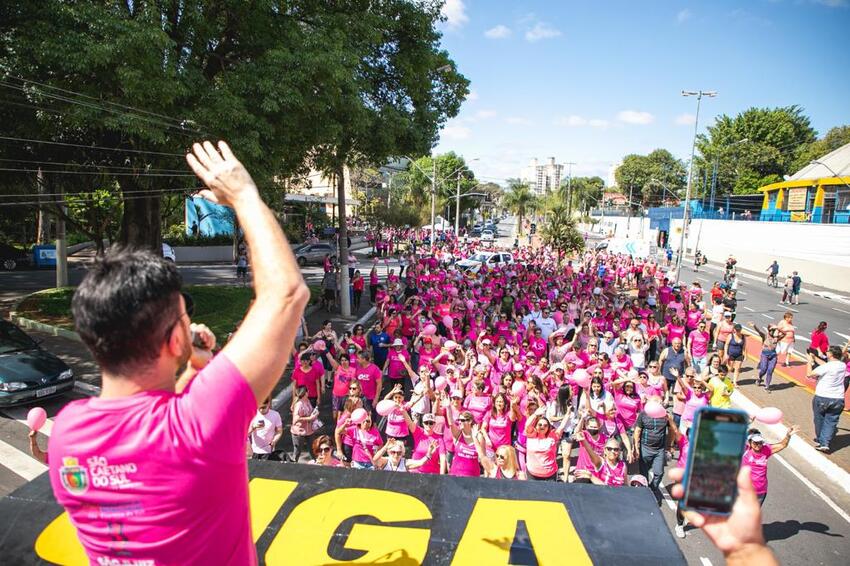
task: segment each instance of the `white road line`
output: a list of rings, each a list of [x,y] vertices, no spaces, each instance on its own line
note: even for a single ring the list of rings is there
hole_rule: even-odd
[[[850,311],[845,310],[843,309],[832,307],[832,310],[840,312],[847,314],[850,314]]]
[[[700,562],[702,566],[712,566],[712,562],[706,557],[700,557]]]
[[[834,502],[822,491],[808,479],[787,462],[782,456],[776,454],[775,458],[783,465],[798,479],[807,487],[818,496],[841,517],[850,523],[850,515]]]
[[[671,510],[675,511],[677,506],[675,501],[672,498],[669,493],[666,489],[662,483],[659,487],[663,497],[663,499],[667,505]]]
[[[770,320],[773,320],[773,317],[764,313],[760,313],[761,315],[762,316]]]
[[[754,312],[754,309],[751,308],[746,306],[743,306],[743,308],[750,312]]]
[[[28,428],[26,418],[28,411],[23,408],[16,407],[14,408],[9,408],[3,409],[2,413],[19,422]],[[48,418],[40,430],[38,431],[49,437],[52,431],[52,420]]]
[[[833,331],[835,334],[847,340],[850,340],[850,335],[845,334],[835,331]]]
[[[796,339],[794,340],[802,340],[810,343],[811,341],[810,339],[798,334],[796,334],[794,338]]]
[[[3,463],[3,466],[9,469],[21,477],[29,481],[37,477],[47,470],[47,466],[34,459],[29,455],[0,440],[0,459]]]
[[[784,308],[787,310],[795,313],[799,313],[799,311],[790,307],[791,306],[785,305],[781,304],[777,304],[777,306]]]
[[[744,291],[737,290],[737,294],[742,295],[746,295],[749,294]]]

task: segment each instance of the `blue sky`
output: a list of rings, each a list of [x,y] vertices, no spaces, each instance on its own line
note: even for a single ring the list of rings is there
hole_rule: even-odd
[[[458,115],[442,131],[436,153],[452,150],[477,161],[470,164],[480,179],[498,181],[518,175],[531,158],[555,157],[559,163],[574,162],[573,175],[597,174],[606,179],[611,166],[628,153],[645,153],[664,146],[680,158],[689,158],[696,100],[680,96],[681,90],[718,90],[718,97],[703,100],[700,112],[700,132],[720,114],[733,115],[751,106],[768,107],[801,104],[821,136],[832,126],[850,124],[850,0],[776,0],[710,1],[447,0],[443,44],[470,82],[471,95]]]

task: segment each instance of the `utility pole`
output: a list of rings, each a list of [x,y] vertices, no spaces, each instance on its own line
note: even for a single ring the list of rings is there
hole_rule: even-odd
[[[568,218],[572,218],[571,211],[572,203],[571,180],[571,167],[577,163],[571,162],[565,163],[568,167],[568,191],[567,195],[568,213]]]
[[[44,244],[49,238],[49,217],[45,214],[41,196],[44,192],[44,179],[42,169],[39,167],[37,171],[37,189],[39,205],[37,216],[36,245]]]
[[[435,155],[432,159],[432,175],[431,182],[432,180],[431,201],[431,219],[430,242],[430,247],[433,254],[433,249],[434,245],[436,228],[435,224],[436,188],[436,159]]]
[[[456,191],[455,224],[454,237],[457,238],[459,237],[459,221],[460,199],[460,182],[461,174],[459,170],[458,174]]]
[[[679,248],[679,253],[677,257],[675,282],[674,287],[678,285],[680,276],[683,257],[685,253],[686,233],[688,228],[689,212],[689,203],[691,195],[692,186],[695,146],[698,130],[699,111],[702,97],[716,97],[717,91],[700,91],[682,91],[682,96],[697,96],[697,105],[695,119],[694,136],[693,136],[691,157],[688,170],[688,177],[683,214],[683,222]]]
[[[349,290],[348,253],[346,215],[345,188],[345,165],[339,166],[337,177],[337,192],[339,212],[338,248],[339,250],[340,282],[338,291],[340,298],[340,308],[342,316],[346,317],[351,316],[351,308]]]
[[[60,214],[57,215],[56,228],[56,248],[55,252],[56,272],[56,288],[68,287],[67,247],[65,220],[64,216],[67,212],[63,194],[64,190],[62,184],[58,182],[57,189],[59,200]]]

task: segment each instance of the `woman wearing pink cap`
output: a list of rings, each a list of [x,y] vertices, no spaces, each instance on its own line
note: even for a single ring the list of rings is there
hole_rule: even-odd
[[[549,420],[545,417],[546,407],[541,405],[531,416],[525,426],[526,444],[526,470],[529,480],[557,481],[558,466],[557,461],[557,452],[561,439],[562,434],[568,423],[567,419],[562,420],[558,428],[553,428]]]

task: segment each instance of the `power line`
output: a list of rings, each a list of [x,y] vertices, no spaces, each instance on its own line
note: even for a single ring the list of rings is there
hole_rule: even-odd
[[[0,158],[0,162],[24,163],[37,164],[42,164],[60,166],[86,167],[93,168],[103,168],[125,170],[134,170],[143,169],[146,171],[184,173],[186,169],[151,168],[147,166],[140,167],[109,165],[87,164],[68,162],[60,162],[37,160],[32,160],[5,158]]]
[[[151,173],[121,172],[78,171],[66,170],[54,170],[38,168],[39,169],[5,168],[0,168],[1,171],[28,173],[36,173],[40,172],[44,174],[87,175],[118,176],[156,177],[196,177],[191,173],[180,174],[170,173]]]
[[[128,149],[89,145],[85,145],[67,142],[59,142],[26,138],[21,138],[9,136],[0,136],[0,140],[5,140],[22,142],[64,146],[107,151],[123,152],[140,154],[157,155],[181,157],[185,157],[184,153],[171,153],[146,150]]]

